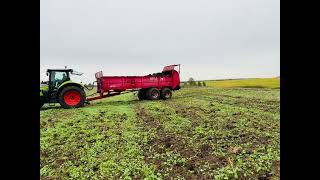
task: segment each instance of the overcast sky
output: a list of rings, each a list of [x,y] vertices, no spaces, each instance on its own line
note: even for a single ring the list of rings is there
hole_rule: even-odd
[[[280,0],[111,0],[41,0],[41,33],[40,38],[41,48],[40,73],[41,79],[46,80],[45,69],[50,68],[62,68],[66,66],[86,74],[78,80],[85,82],[93,81],[95,72],[102,70],[105,75],[144,75],[161,71],[164,65],[181,63],[181,79],[186,81],[189,77],[193,77],[197,80],[231,78],[260,77],[272,77],[280,75]]]

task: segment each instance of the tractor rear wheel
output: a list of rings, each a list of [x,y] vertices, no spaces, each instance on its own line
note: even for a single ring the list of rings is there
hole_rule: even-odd
[[[146,93],[146,97],[150,100],[156,100],[160,99],[160,91],[156,88],[151,88],[149,89],[148,89]]]
[[[67,109],[72,108],[76,108],[81,107],[84,105],[86,97],[84,90],[81,89],[81,88],[74,86],[69,86],[65,88],[59,93],[59,102],[62,107]]]
[[[170,99],[172,96],[172,92],[169,88],[165,88],[161,90],[161,98],[164,100]]]

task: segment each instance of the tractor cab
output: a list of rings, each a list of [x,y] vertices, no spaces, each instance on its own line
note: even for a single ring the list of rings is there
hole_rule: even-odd
[[[49,90],[53,91],[58,89],[60,85],[61,85],[65,82],[70,81],[70,73],[74,72],[73,71],[72,69],[48,69],[47,72],[47,76],[49,76],[48,87],[49,85]]]

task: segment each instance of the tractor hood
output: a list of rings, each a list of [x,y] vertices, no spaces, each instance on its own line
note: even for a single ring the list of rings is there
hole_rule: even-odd
[[[40,84],[40,96],[41,98],[44,94],[43,93],[44,91],[48,91],[49,87],[48,85],[44,84]]]

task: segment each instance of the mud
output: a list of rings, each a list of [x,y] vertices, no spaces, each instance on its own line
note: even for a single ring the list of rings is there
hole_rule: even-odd
[[[184,133],[179,135],[173,134],[166,132],[160,123],[148,114],[144,108],[139,108],[138,115],[143,121],[146,125],[146,128],[155,128],[157,132],[156,137],[148,142],[148,146],[143,148],[146,163],[153,164],[157,167],[157,172],[161,172],[171,168],[166,165],[162,159],[154,158],[154,154],[163,154],[169,151],[179,154],[183,158],[187,159],[186,163],[176,163],[168,173],[170,177],[183,177],[186,179],[212,179],[212,177],[202,173],[200,169],[204,164],[210,164],[210,168],[214,169],[227,163],[226,159],[222,157],[217,157],[212,154],[213,148],[208,144],[202,144],[195,150],[186,143],[188,138],[189,132]],[[181,113],[185,113],[182,110]]]

